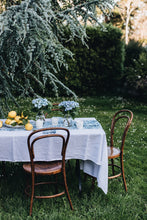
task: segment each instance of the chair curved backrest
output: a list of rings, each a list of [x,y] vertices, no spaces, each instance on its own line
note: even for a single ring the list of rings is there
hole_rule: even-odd
[[[55,112],[56,111],[63,111],[58,107],[59,103],[52,103],[52,107],[51,111]],[[45,113],[45,119],[47,117],[48,113]]]
[[[24,170],[32,175],[32,184],[27,184],[27,186],[25,190],[25,193],[31,197],[30,206],[30,215],[32,215],[33,199],[34,197],[37,198],[41,199],[46,198],[52,198],[60,196],[66,193],[66,194],[68,198],[71,209],[73,210],[73,208],[72,204],[68,190],[66,178],[65,163],[65,155],[68,142],[70,134],[68,129],[59,127],[53,128],[44,128],[34,131],[29,135],[27,140],[29,153],[31,162],[23,164],[23,168]],[[54,194],[50,195],[37,195],[33,192],[35,192],[35,186],[46,184],[58,184],[57,178],[56,177],[56,181],[44,182],[35,182],[35,175],[48,175],[46,176],[60,174],[58,173],[62,173],[64,182],[64,186],[65,190],[59,193]],[[52,161],[47,162],[43,161],[37,161],[35,157],[36,156],[35,147],[41,146],[41,150],[46,146],[48,147],[53,144],[52,140],[49,142],[45,140],[44,143],[40,143],[36,146],[35,145],[36,142],[38,142],[43,139],[53,139],[57,148],[60,144],[61,150],[61,154],[59,154],[57,160],[56,159]],[[31,188],[31,194],[27,191]],[[56,133],[52,132],[50,131],[56,131]],[[59,140],[54,140],[57,138]],[[47,156],[47,160],[49,160],[48,158]],[[61,155],[61,160],[60,158]]]
[[[59,107],[59,105],[58,107],[59,103],[53,103],[53,105],[52,103],[53,107],[51,111],[62,111]]]
[[[62,147],[61,151],[62,161],[66,160],[65,159],[65,155],[68,142],[70,134],[68,129],[59,127],[55,127],[57,128],[45,128],[39,129],[35,131],[34,131],[29,135],[27,140],[29,153],[31,162],[33,164],[35,156],[34,153],[34,144],[38,141],[45,138],[52,138],[54,137],[62,139]],[[47,134],[42,134],[44,133],[42,132],[51,131],[49,132],[54,131],[56,130],[65,131],[66,135],[64,136],[60,134],[51,133]],[[32,139],[32,137],[36,134],[38,134],[36,133],[43,133],[37,136]]]
[[[127,119],[124,129],[123,135],[122,136],[121,145],[120,149],[122,153],[123,152],[124,146],[125,141],[127,133],[133,119],[133,115],[132,111],[131,111],[127,109],[124,109],[117,111],[113,117],[112,119],[111,128],[111,135],[110,144],[111,150],[112,150],[114,146],[114,142],[113,137],[116,123],[121,119],[125,119],[123,118]]]

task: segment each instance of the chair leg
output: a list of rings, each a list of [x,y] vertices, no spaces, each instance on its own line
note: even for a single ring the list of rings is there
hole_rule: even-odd
[[[92,184],[91,188],[93,191],[95,183],[96,179],[95,177],[92,177]]]
[[[84,182],[86,182],[87,176],[90,176],[92,179],[91,190],[93,190],[95,185],[96,178],[87,174],[85,174],[84,177]]]
[[[76,170],[78,178],[79,184],[79,195],[81,195],[82,189],[82,183],[81,179],[80,166],[80,162],[77,158],[76,163]]]
[[[127,193],[127,188],[125,176],[124,171],[123,158],[123,154],[121,157],[121,169],[122,177],[124,185],[125,190]]]
[[[67,160],[67,163],[70,170],[71,170],[71,165],[69,160]]]
[[[114,166],[114,161],[115,160],[111,159],[112,168],[112,172],[113,176],[115,175]]]
[[[5,161],[2,161],[2,175],[5,176],[6,176]]]
[[[58,192],[58,188],[57,184],[58,178],[56,174],[55,179],[55,183],[56,181],[55,187],[55,191],[57,195]]]
[[[68,190],[66,178],[65,169],[63,169],[63,173],[64,181],[65,191],[68,198],[68,202],[69,200],[71,210],[73,210],[73,206],[71,200]]]
[[[31,194],[30,207],[30,212],[29,214],[31,217],[32,213],[33,202],[34,194],[34,176],[32,174],[32,187],[31,191],[32,189]]]

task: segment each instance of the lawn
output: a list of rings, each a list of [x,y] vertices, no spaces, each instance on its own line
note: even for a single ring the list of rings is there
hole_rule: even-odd
[[[68,219],[73,220],[92,220],[98,220],[96,219],[105,220],[118,220],[122,219],[127,220],[132,220],[147,219],[147,202],[146,173],[147,167],[146,163],[147,147],[147,132],[146,128],[147,116],[147,104],[125,99],[121,97],[106,97],[102,96],[95,98],[79,98],[78,100],[80,107],[79,117],[95,117],[100,122],[106,133],[108,144],[110,140],[110,127],[113,114],[118,110],[125,108],[132,110],[134,115],[133,121],[127,135],[124,152],[124,161],[126,180],[128,189],[128,193],[125,192],[121,178],[121,177],[113,180],[109,180],[109,187],[107,196],[104,194],[102,190],[95,185],[94,190],[91,191],[91,179],[84,180],[84,175],[81,171],[83,184],[81,197],[78,192],[78,181],[75,170],[75,160],[70,161],[71,165],[71,168],[67,166],[67,179],[69,190],[73,205],[75,211],[71,211],[69,205],[67,198],[65,196],[57,198],[45,200],[34,200],[32,217],[29,216],[29,205],[30,201],[24,193],[25,181],[25,177],[21,163],[6,163],[6,177],[0,176],[0,219],[11,220],[27,220],[31,219],[38,220],[36,219],[45,220],[64,220]],[[22,108],[30,111],[30,118],[34,118],[35,114],[31,112],[31,98],[24,99],[19,99],[18,101]],[[11,110],[17,110],[13,103],[10,102]],[[64,99],[59,98],[50,101],[58,102]],[[49,115],[50,118],[55,112]]]

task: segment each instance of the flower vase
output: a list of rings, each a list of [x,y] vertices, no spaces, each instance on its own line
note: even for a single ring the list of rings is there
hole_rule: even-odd
[[[72,125],[72,118],[70,117],[64,117],[63,123],[65,127],[71,127]]]
[[[45,121],[45,117],[43,113],[39,113],[36,117],[36,128],[41,129],[39,128],[43,128],[43,125]]]

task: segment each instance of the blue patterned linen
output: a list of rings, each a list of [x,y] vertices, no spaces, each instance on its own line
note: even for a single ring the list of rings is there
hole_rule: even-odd
[[[87,118],[80,119],[80,118],[78,119],[83,120],[83,129],[97,129],[101,127],[101,125],[96,119],[92,118],[91,119],[89,118],[85,119]],[[3,126],[4,127],[0,128],[0,131],[20,131],[25,129],[25,127],[24,126],[16,127],[7,127],[4,122],[3,120]],[[43,128],[53,127],[51,120],[52,119],[46,119],[46,120],[43,125]],[[65,127],[64,125],[64,121],[65,119],[61,117],[58,117],[58,123],[57,127]],[[76,122],[77,121],[72,120],[72,126],[70,127],[67,128],[69,129],[77,129]],[[33,126],[33,130],[37,130],[36,126],[36,122],[33,120],[30,121]]]

